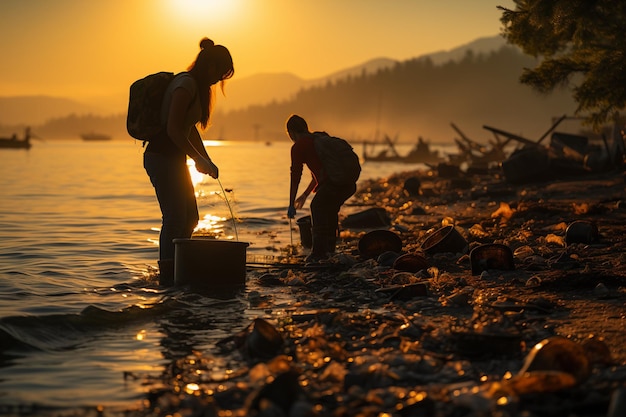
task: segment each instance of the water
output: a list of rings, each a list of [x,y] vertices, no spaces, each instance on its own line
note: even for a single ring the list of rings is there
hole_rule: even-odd
[[[31,404],[55,407],[130,405],[141,400],[147,389],[141,382],[142,377],[159,374],[168,364],[197,350],[212,352],[215,342],[247,326],[253,318],[264,314],[248,304],[244,293],[226,300],[171,289],[163,291],[149,279],[151,268],[156,266],[160,214],[152,188],[142,166],[142,149],[140,144],[131,140],[104,142],[68,141],[35,142],[30,151],[0,149],[0,411]],[[220,184],[209,177],[197,174],[193,168],[202,227],[224,239],[235,239],[235,229],[228,205],[236,217],[236,238],[249,243],[248,257],[274,256],[293,241],[299,243],[297,231],[291,230],[286,216],[289,188],[289,141],[270,144],[245,142],[207,142],[209,153],[220,169]],[[362,179],[383,177],[416,166],[383,163],[363,165]],[[287,306],[292,301],[286,294],[279,295],[274,300]],[[216,370],[228,366],[216,359]],[[297,216],[309,214],[306,207]]]

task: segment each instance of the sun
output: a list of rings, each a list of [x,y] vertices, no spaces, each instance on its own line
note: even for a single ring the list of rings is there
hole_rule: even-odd
[[[189,19],[206,18],[212,16],[221,16],[222,18],[233,13],[237,6],[238,1],[234,0],[170,0],[169,2],[171,10],[182,17]]]
[[[259,19],[259,7],[256,1],[244,0],[159,0],[162,7],[160,12],[163,16],[163,21],[173,24],[176,29],[172,31],[168,25],[167,30],[173,33],[169,36],[175,36],[179,38],[184,38],[188,36],[198,37],[199,35],[222,39],[226,39],[230,36],[239,37],[243,29],[251,27],[251,21]],[[218,39],[214,39],[218,43]]]

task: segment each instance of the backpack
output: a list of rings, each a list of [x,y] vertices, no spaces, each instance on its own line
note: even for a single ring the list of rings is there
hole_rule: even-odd
[[[354,184],[358,180],[361,170],[358,155],[354,152],[352,147],[346,140],[331,136],[324,132],[314,132],[314,143],[315,149],[322,162],[323,169],[327,178],[332,182],[338,184]]]
[[[167,88],[174,77],[174,73],[170,72],[159,72],[147,76],[134,82],[130,88],[129,101],[127,117],[127,131],[131,137],[144,141],[148,141],[162,131],[164,126],[161,120],[161,108],[164,95]]]

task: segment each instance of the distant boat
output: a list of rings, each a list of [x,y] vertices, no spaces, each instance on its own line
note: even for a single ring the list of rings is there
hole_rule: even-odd
[[[30,128],[26,127],[23,139],[19,139],[15,133],[11,137],[5,138],[7,137],[0,138],[0,149],[30,149],[32,145],[30,142],[32,136],[30,132]]]
[[[106,134],[98,133],[90,132],[92,133],[85,133],[80,135],[81,138],[85,141],[104,141],[111,140],[111,136]]]
[[[444,159],[437,150],[430,150],[430,144],[419,137],[417,143],[409,153],[405,155],[400,155],[395,148],[393,141],[385,134],[385,141],[387,142],[388,148],[381,151],[376,155],[368,154],[364,148],[363,158],[365,161],[380,162],[420,163],[429,164],[442,162]],[[387,152],[391,150],[391,154]]]

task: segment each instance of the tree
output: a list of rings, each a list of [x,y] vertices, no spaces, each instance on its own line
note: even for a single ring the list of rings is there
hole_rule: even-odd
[[[626,103],[626,2],[614,0],[514,0],[515,10],[499,7],[502,12],[503,35],[509,43],[519,46],[525,53],[541,59],[535,68],[524,68],[519,80],[544,94],[564,86],[572,90],[572,95],[578,106],[575,114],[585,117],[586,121],[596,128],[608,121],[616,120]]]

